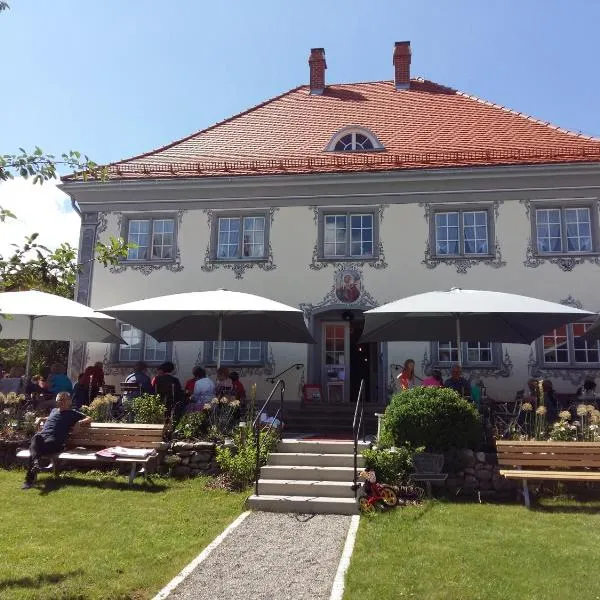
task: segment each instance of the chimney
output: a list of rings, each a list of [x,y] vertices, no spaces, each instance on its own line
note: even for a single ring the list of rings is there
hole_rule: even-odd
[[[404,41],[402,42],[396,42],[395,45],[393,57],[393,62],[395,74],[395,86],[397,90],[410,89],[410,70],[411,56],[410,41]]]
[[[310,95],[322,95],[325,88],[325,70],[327,67],[325,59],[325,52],[324,48],[313,48],[309,57],[310,77]]]

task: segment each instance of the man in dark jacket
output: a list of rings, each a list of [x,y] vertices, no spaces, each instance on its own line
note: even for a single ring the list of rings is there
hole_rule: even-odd
[[[154,393],[159,395],[165,406],[165,417],[168,421],[172,416],[172,424],[175,425],[183,413],[184,407],[184,396],[181,384],[178,378],[171,374],[176,369],[172,362],[168,361],[161,364],[157,369],[158,372],[153,381]]]
[[[40,469],[39,459],[44,456],[60,453],[63,449],[70,433],[82,426],[89,426],[92,420],[84,414],[71,408],[72,404],[71,395],[67,392],[60,392],[56,398],[57,408],[53,409],[45,422],[41,431],[33,436],[30,445],[30,455],[29,466],[22,489],[27,489],[31,488]]]

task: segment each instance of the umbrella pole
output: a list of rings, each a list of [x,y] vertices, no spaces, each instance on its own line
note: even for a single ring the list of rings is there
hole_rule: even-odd
[[[31,364],[32,347],[33,331],[35,316],[31,315],[29,316],[29,320],[30,318],[28,341],[28,346],[26,363],[25,378],[25,386],[29,383]]]
[[[218,335],[217,346],[217,369],[221,368],[220,367],[221,359],[222,335],[222,328],[223,314],[219,313]]]
[[[461,338],[460,317],[458,314],[456,317],[456,334],[458,355],[458,364],[462,369],[462,359]]]

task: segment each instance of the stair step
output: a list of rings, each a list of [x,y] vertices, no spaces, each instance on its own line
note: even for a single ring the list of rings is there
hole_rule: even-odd
[[[319,466],[289,465],[266,465],[261,468],[260,477],[265,479],[294,480],[338,481],[349,482],[353,482],[354,476],[354,467]]]
[[[296,465],[311,466],[334,467],[354,467],[354,455],[349,453],[338,454],[326,453],[307,453],[285,452],[273,452],[269,455],[268,462],[269,465]],[[364,458],[358,455],[357,461],[359,467],[364,466]]]
[[[354,444],[352,441],[322,440],[306,440],[285,438],[278,444],[277,451],[280,452],[317,453],[348,454],[353,454],[354,450]],[[359,441],[358,446],[359,452],[369,447],[370,443]]]
[[[258,485],[259,493],[263,495],[299,496],[318,497],[354,498],[354,492],[351,488],[351,483],[344,481],[319,481],[297,480],[281,480],[259,479]]]
[[[267,495],[253,495],[248,498],[247,503],[248,508],[272,512],[287,512],[307,514],[338,514],[351,515],[358,514],[358,505],[354,498],[324,497],[302,496]]]

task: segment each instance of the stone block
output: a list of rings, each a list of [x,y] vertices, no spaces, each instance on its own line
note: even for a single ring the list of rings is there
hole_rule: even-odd
[[[183,465],[179,465],[173,469],[172,473],[174,477],[185,477],[189,476],[191,471],[189,467]]]
[[[486,456],[484,452],[478,452],[474,455],[476,456],[476,460],[481,463],[485,463],[486,461]]]

